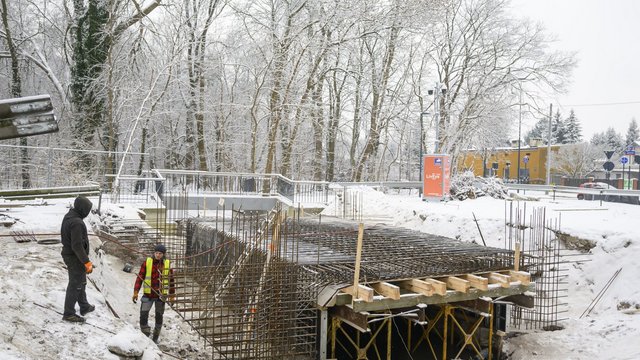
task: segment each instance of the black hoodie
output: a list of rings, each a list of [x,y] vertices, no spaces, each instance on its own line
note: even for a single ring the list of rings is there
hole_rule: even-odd
[[[90,212],[92,205],[91,201],[84,197],[80,196],[75,199],[73,208],[64,216],[61,227],[61,240],[63,247],[61,253],[63,255],[76,255],[80,262],[84,264],[88,262],[89,244],[87,230],[83,220]]]

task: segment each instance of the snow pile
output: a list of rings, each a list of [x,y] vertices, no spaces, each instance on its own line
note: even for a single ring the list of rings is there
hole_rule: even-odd
[[[131,325],[127,325],[117,334],[109,339],[107,346],[109,351],[115,354],[128,357],[140,357],[144,355],[144,359],[160,359],[160,353],[155,347],[152,341],[138,330],[133,328]]]
[[[509,194],[502,180],[502,179],[494,177],[489,178],[477,177],[470,171],[466,171],[455,176],[451,179],[450,192],[453,197],[458,200],[473,199],[482,196],[489,196],[493,198],[500,199],[508,198]]]

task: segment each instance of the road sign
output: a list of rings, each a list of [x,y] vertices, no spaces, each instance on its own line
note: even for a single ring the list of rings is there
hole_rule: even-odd
[[[603,164],[603,168],[607,171],[612,171],[615,166],[614,162],[608,161]]]
[[[614,153],[614,151],[604,151],[604,152],[606,156],[607,160],[611,159],[611,158]]]
[[[628,146],[626,150],[625,148],[624,154],[627,155],[635,155],[635,148],[633,146],[629,146],[629,148]]]
[[[627,164],[628,162],[628,158],[624,156],[620,158],[620,162],[623,164]]]
[[[636,164],[640,164],[640,155],[635,155],[634,157],[634,161]]]
[[[523,157],[523,161],[525,164],[528,163],[529,160],[529,156],[524,155],[526,156]]]

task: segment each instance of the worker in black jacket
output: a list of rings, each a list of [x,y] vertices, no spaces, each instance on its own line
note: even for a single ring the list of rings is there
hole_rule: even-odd
[[[82,316],[95,310],[95,306],[88,303],[86,293],[87,274],[90,274],[93,270],[93,266],[88,256],[89,252],[89,243],[87,229],[83,219],[89,214],[92,207],[91,201],[84,197],[79,196],[75,199],[73,208],[64,216],[61,227],[61,240],[63,247],[61,253],[63,260],[67,267],[69,278],[66,294],[64,307],[63,320],[71,322],[84,322],[85,320]],[[76,314],[75,306],[77,302],[79,306],[81,316]]]

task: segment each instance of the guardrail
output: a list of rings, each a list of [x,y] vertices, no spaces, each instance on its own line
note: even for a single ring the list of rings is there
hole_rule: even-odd
[[[240,196],[265,197],[265,196],[276,197],[292,206],[302,205],[306,207],[319,206],[324,206],[328,203],[330,187],[338,186],[344,188],[363,186],[392,189],[422,189],[422,182],[412,181],[356,182],[345,182],[305,181],[293,180],[278,174],[238,173],[211,172],[162,169],[154,169],[141,176],[132,176],[128,175],[120,176],[116,182],[117,189],[112,190],[111,202],[152,202],[159,201],[165,193],[187,193],[191,195],[201,195],[218,194]],[[590,195],[595,199],[607,200],[612,197],[629,198],[640,197],[640,191],[636,190],[606,189],[598,189],[553,185],[542,185],[509,183],[504,186],[511,191],[533,191],[550,193],[555,199],[557,193],[581,194]]]
[[[58,198],[82,195],[87,196],[100,195],[100,186],[97,184],[89,184],[82,186],[58,187],[37,188],[6,190],[0,190],[0,198],[8,200],[16,200],[18,199],[23,200],[41,198]]]
[[[290,205],[317,206],[323,206],[328,203],[329,195],[329,182],[319,181],[296,181],[278,174],[232,173],[161,169],[154,169],[141,176],[120,175],[113,183],[117,185],[112,191],[111,199],[115,202],[131,202],[154,201],[158,198],[162,199],[165,193],[187,193],[193,196],[215,194],[242,196],[266,196],[277,197]]]

